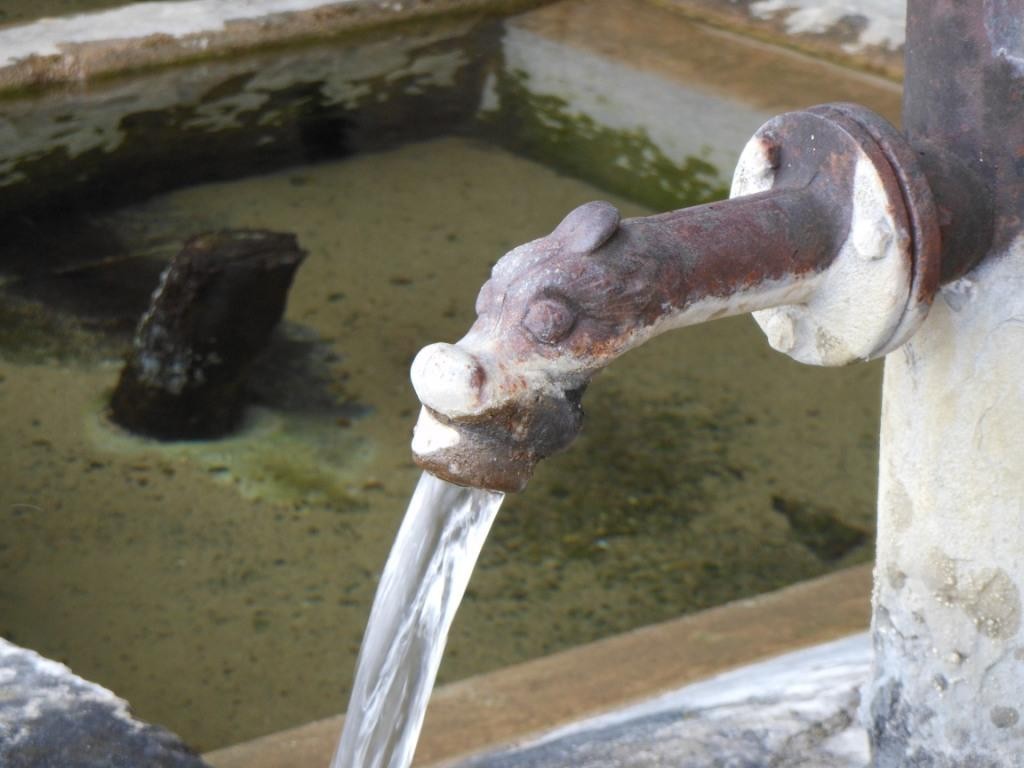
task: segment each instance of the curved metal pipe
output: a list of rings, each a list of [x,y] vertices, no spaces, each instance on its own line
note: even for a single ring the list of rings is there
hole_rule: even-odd
[[[667,330],[717,318],[783,306],[788,313],[761,319],[772,345],[810,363],[837,364],[877,353],[889,343],[912,301],[913,270],[936,266],[920,255],[935,249],[912,236],[911,213],[906,210],[908,195],[877,142],[844,115],[810,111],[777,118],[763,127],[744,151],[731,200],[653,216],[623,220],[610,203],[590,202],[571,212],[551,234],[512,250],[497,263],[477,299],[477,321],[457,344],[434,344],[422,350],[412,365],[412,382],[423,404],[412,447],[417,464],[451,482],[503,491],[522,490],[539,460],[567,446],[582,427],[582,394],[594,374],[626,351]],[[850,274],[884,297],[885,310],[837,330],[834,304],[848,304]],[[934,220],[929,198],[918,193],[918,207]]]

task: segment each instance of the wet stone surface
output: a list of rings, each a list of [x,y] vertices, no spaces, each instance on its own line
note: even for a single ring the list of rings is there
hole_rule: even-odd
[[[481,88],[482,68],[494,46],[495,24],[455,19],[404,26],[401,33],[373,31],[353,34],[345,47],[325,45],[218,60],[194,69],[157,69],[134,77],[122,76],[93,83],[88,90],[60,90],[7,94],[0,111],[0,224],[9,229],[8,243],[26,230],[29,238],[74,214],[131,202],[191,183],[229,178],[376,149],[457,129],[473,118]],[[7,244],[0,252],[0,269],[7,271],[14,259]]]
[[[74,675],[67,667],[0,639],[0,682],[2,689],[0,700],[0,764],[8,768],[176,768],[208,768],[206,763],[166,729],[141,722],[132,717],[126,702],[108,690]]]
[[[112,419],[129,430],[161,439],[196,439],[218,437],[233,431],[241,420],[246,402],[245,385],[253,362],[264,351],[284,311],[294,273],[305,256],[293,234],[248,229],[213,232],[190,238],[163,274],[151,305],[139,323],[131,355],[111,399]]]
[[[865,768],[868,764],[867,737],[857,720],[860,686],[867,676],[870,663],[868,635],[859,635],[739,669],[632,707],[569,726],[523,746],[484,754],[458,764],[458,768],[645,768],[680,765],[689,768],[751,767],[796,768]]]

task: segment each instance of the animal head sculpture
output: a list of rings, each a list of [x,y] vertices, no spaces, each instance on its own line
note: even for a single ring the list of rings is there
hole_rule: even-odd
[[[449,481],[505,491],[522,490],[539,460],[566,447],[580,430],[583,416],[580,397],[592,376],[612,359],[650,335],[645,331],[662,316],[670,291],[666,281],[659,281],[660,260],[651,258],[651,244],[638,220],[622,223],[614,205],[592,201],[572,211],[551,234],[510,251],[494,266],[491,278],[482,286],[476,303],[477,321],[457,344],[435,344],[422,349],[412,365],[412,381],[423,406],[413,441],[413,451],[418,464]]]

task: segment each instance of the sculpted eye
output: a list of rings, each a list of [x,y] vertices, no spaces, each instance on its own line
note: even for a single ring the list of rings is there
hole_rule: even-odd
[[[542,298],[533,302],[523,319],[523,325],[539,342],[547,344],[554,344],[565,338],[573,328],[576,319],[575,313],[561,300],[550,298]]]

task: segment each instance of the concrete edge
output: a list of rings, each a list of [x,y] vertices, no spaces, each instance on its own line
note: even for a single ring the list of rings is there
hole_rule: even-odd
[[[326,39],[344,33],[437,16],[473,13],[503,15],[547,4],[554,0],[345,0],[265,0],[249,5],[221,0],[191,0],[174,3],[181,19],[158,7],[169,3],[132,4],[104,11],[35,21],[27,24],[0,28],[0,93],[76,82],[143,69],[180,64],[269,47]]]
[[[75,82],[147,68],[174,65],[261,48],[329,38],[337,34],[444,14],[477,13],[507,14],[549,4],[555,0],[406,0],[400,3],[389,0],[260,0],[241,4],[238,0],[190,0],[175,3],[174,15],[164,8],[168,3],[136,3],[108,10],[0,27],[0,92]],[[879,44],[852,27],[845,17],[829,18],[810,30],[792,24],[799,0],[780,0],[774,13],[764,13],[750,0],[647,0],[653,4],[722,29],[895,80],[903,78],[902,44]],[[868,12],[866,22],[894,24],[891,14],[877,19]]]
[[[771,593],[636,630],[440,687],[434,692],[417,753],[416,766],[438,765],[500,745],[518,742],[560,725],[620,707],[755,661],[865,630],[870,622],[871,566],[861,565]],[[339,715],[208,753],[204,758],[215,768],[283,768],[299,765],[324,765],[330,760],[344,719]]]
[[[832,8],[836,3],[825,0],[812,0],[820,3],[823,22],[802,25],[791,20],[807,20],[808,0],[780,0],[755,2],[751,0],[649,0],[655,4],[697,21],[767,43],[791,49],[847,67],[873,74],[898,82],[902,81],[904,72],[902,31],[897,35],[899,45],[878,44],[862,38],[862,32],[846,18]],[[896,0],[891,6],[901,12],[906,3]],[[864,15],[871,21],[875,20],[869,9]],[[832,20],[825,14],[833,10]],[[758,10],[758,5],[771,11]]]
[[[742,666],[609,713],[577,721],[525,743],[486,752],[447,765],[451,768],[556,768],[585,765],[589,768],[641,768],[735,766],[781,766],[811,768],[868,768],[870,761],[870,739],[858,715],[861,690],[870,677],[873,660],[871,632],[862,632]]]
[[[36,768],[43,765],[85,765],[79,758],[86,753],[92,765],[129,766],[144,762],[150,768],[210,768],[175,735],[161,726],[145,723],[134,716],[128,703],[107,688],[78,676],[66,665],[0,638],[0,764],[6,768]]]

